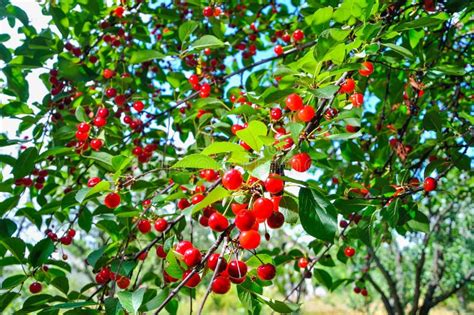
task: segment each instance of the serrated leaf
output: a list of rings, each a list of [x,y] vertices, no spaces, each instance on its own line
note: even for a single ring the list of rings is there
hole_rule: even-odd
[[[22,239],[14,237],[9,237],[11,238],[1,238],[0,240],[0,244],[10,251],[13,255],[20,263],[23,262],[25,255],[26,244],[25,243]]]
[[[171,168],[188,168],[205,169],[209,169],[220,170],[221,166],[215,160],[208,156],[203,154],[191,154],[184,157],[174,164]]]

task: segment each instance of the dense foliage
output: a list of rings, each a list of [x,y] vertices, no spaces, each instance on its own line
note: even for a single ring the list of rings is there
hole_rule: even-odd
[[[120,5],[109,6],[102,0],[47,0],[42,13],[51,17],[51,28],[39,30],[31,26],[26,13],[6,0],[0,0],[0,18],[17,27],[22,46],[8,47],[9,34],[0,34],[1,93],[7,101],[0,105],[2,123],[19,122],[15,138],[0,133],[0,147],[16,148],[18,155],[0,155],[1,174],[0,230],[1,312],[80,313],[134,314],[183,311],[183,302],[201,313],[207,301],[229,291],[249,314],[288,313],[298,311],[309,280],[331,292],[346,287],[362,300],[380,299],[389,314],[424,314],[469,284],[472,278],[472,209],[471,146],[473,142],[472,89],[472,2],[455,0],[393,1],[370,0],[266,1],[229,1],[225,2],[122,0]],[[27,75],[34,69],[45,69],[39,77],[50,92],[41,99],[30,99]],[[414,245],[400,249],[400,239]]]

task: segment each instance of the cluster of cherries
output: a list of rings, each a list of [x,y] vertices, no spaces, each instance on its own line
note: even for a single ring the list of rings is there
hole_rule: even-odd
[[[79,150],[79,152],[85,151],[89,145],[93,150],[98,151],[100,150],[104,143],[101,139],[97,138],[91,139],[89,143],[89,133],[91,128],[90,124],[86,123],[87,122],[83,122],[77,125],[77,130],[75,134],[76,140],[77,138],[76,150]],[[98,115],[108,115],[108,111],[105,107],[98,110]],[[99,117],[105,121],[105,117],[99,116]],[[98,128],[103,126],[97,126],[94,119],[94,123]]]
[[[283,42],[288,43],[290,43],[292,38],[295,44],[296,44],[300,42],[304,39],[304,33],[302,30],[298,29],[296,30],[295,30],[291,36],[287,33],[280,30],[275,32],[275,42],[277,38],[281,38]],[[284,48],[280,45],[275,45],[274,50],[275,54],[278,56],[282,55],[284,52]]]
[[[71,244],[75,235],[76,235],[76,231],[72,228],[71,228],[60,238],[58,238],[57,234],[52,231],[51,229],[47,229],[45,232],[46,236],[52,240],[54,242],[55,242],[59,241],[62,245],[66,245],[66,246]]]
[[[30,177],[26,177],[20,178],[15,180],[15,185],[18,186],[22,186],[29,187],[33,186],[33,182],[34,183],[34,187],[39,190],[43,188],[48,174],[48,170],[39,170],[35,169],[32,173],[33,176],[37,176],[35,180],[34,180]]]
[[[110,281],[115,281],[118,287],[122,289],[127,289],[130,284],[130,278],[123,276],[117,274],[111,271],[109,267],[104,267],[96,274],[95,279],[98,284],[103,285],[109,282]]]

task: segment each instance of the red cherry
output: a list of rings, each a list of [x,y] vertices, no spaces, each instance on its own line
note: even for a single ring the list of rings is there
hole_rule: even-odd
[[[232,212],[236,215],[241,211],[244,209],[247,209],[248,205],[249,204],[245,204],[233,203],[231,206],[231,208]]]
[[[93,187],[99,183],[100,181],[101,183],[101,179],[97,177],[93,177],[88,180],[87,186],[91,188],[92,187]]]
[[[366,290],[365,288],[361,290],[361,295],[365,297],[366,296],[368,296],[368,293],[367,288]]]
[[[61,244],[66,245],[66,246],[71,244],[72,242],[72,237],[71,237],[68,235],[61,237],[60,240]]]
[[[308,259],[304,257],[301,257],[298,261],[298,266],[303,269],[307,267],[309,263]]]
[[[108,282],[108,279],[104,277],[104,275],[100,272],[96,274],[95,279],[98,284],[102,285]]]
[[[200,263],[202,258],[201,252],[198,249],[194,248],[188,248],[184,253],[184,261],[187,266],[192,267]]]
[[[198,273],[194,273],[188,280],[184,285],[187,287],[192,288],[196,287],[200,282],[201,280],[200,276]],[[184,272],[182,277],[183,281],[192,271],[193,270],[188,270]]]
[[[117,7],[114,11],[114,13],[118,18],[122,18],[123,16],[123,14],[125,10],[122,6]]]
[[[244,277],[247,273],[248,268],[245,262],[238,260],[234,260],[230,261],[227,267],[227,271],[230,277],[236,278],[240,278]]]
[[[231,132],[235,135],[237,131],[244,129],[244,127],[240,125],[236,124],[234,124],[231,128]]]
[[[372,63],[368,61],[366,61],[362,63],[362,69],[359,69],[359,74],[363,76],[370,76],[373,72],[374,68]]]
[[[90,145],[93,150],[97,151],[101,150],[100,149],[103,145],[103,141],[100,139],[94,139],[90,141]]]
[[[103,76],[105,79],[109,79],[113,77],[115,74],[115,72],[114,71],[109,69],[105,69],[103,72]]]
[[[148,253],[146,252],[142,252],[137,258],[138,260],[143,261],[147,258]]]
[[[304,172],[308,170],[311,166],[311,160],[310,156],[306,153],[299,153],[295,155],[290,159],[290,164],[293,169],[294,170],[298,172]]]
[[[265,220],[269,217],[270,217],[273,211],[273,202],[269,199],[262,197],[260,197],[254,201],[252,211],[254,215],[257,219],[264,220]]]
[[[363,94],[357,93],[355,93],[350,96],[350,100],[353,106],[357,108],[361,107],[363,103],[364,99]]]
[[[269,228],[276,229],[280,228],[284,223],[285,218],[284,216],[281,212],[273,211],[273,212],[270,217],[266,221]]]
[[[99,128],[105,126],[107,122],[105,118],[103,117],[99,116],[94,118],[93,123],[95,126]]]
[[[275,54],[279,56],[283,54],[284,52],[283,47],[280,45],[276,45],[274,48],[274,50]]]
[[[211,255],[208,260],[207,265],[209,268],[210,269],[214,271],[217,267],[218,262],[220,255],[220,254],[215,253]],[[227,269],[227,262],[225,258],[223,256],[222,258],[219,267],[218,273],[222,272]]]
[[[426,177],[428,178],[425,178],[423,185],[425,192],[429,192],[435,190],[437,187],[437,183],[436,179],[435,179],[431,177]]]
[[[210,182],[212,182],[216,180],[218,178],[219,174],[218,172],[212,169],[206,169],[204,172],[204,179],[205,179]]]
[[[123,94],[119,94],[121,95],[117,95],[114,99],[115,104],[118,106],[122,106],[126,103],[127,97]]]
[[[108,98],[111,98],[116,96],[117,92],[115,88],[110,88],[106,89],[105,93]]]
[[[75,234],[76,236],[76,231],[72,228],[70,228],[67,233],[68,236],[72,238],[74,238]]]
[[[279,175],[277,174],[270,174],[266,181],[265,180],[264,184],[266,191],[272,194],[277,194],[283,190],[284,188],[284,181],[278,178],[275,178]]]
[[[226,217],[221,214],[217,212],[215,212],[209,217],[208,222],[209,227],[213,230],[217,232],[221,232],[225,230],[229,225],[229,223]]]
[[[156,252],[157,256],[161,258],[165,258],[167,254],[166,253],[164,250],[164,247],[161,245],[160,245],[156,248]]]
[[[259,233],[257,231],[253,230],[248,230],[250,231],[244,231],[240,233],[239,240],[240,246],[245,249],[249,250],[257,248],[259,246],[261,238]]]
[[[192,85],[200,84],[199,83],[199,79],[198,75],[194,74],[190,76],[188,80],[188,82]]]
[[[144,106],[143,102],[139,101],[137,101],[133,103],[133,107],[137,112],[141,112],[144,108]]]
[[[271,109],[270,114],[271,119],[275,120],[279,120],[282,116],[282,110],[279,108],[276,107]]]
[[[304,34],[302,30],[298,29],[294,31],[292,37],[293,35],[293,38],[295,42],[299,42],[299,41],[303,40],[304,36]]]
[[[257,276],[262,280],[271,280],[275,277],[276,273],[276,269],[275,266],[269,263],[268,264],[264,264],[259,266],[257,269]]]
[[[90,135],[86,132],[77,131],[75,135],[76,139],[80,141],[86,141]]]
[[[90,125],[87,123],[83,122],[77,125],[77,131],[83,132],[84,133],[88,133],[90,130]]]
[[[355,292],[353,293],[359,294],[361,292],[361,288],[360,288],[356,286],[357,287],[354,287],[353,291]]]
[[[110,192],[112,193],[107,194],[104,201],[105,206],[111,209],[117,208],[119,205],[121,200],[120,195],[114,192]]]
[[[168,224],[167,220],[163,218],[160,218],[156,220],[154,225],[156,230],[159,232],[164,232],[168,226]]]
[[[354,133],[358,131],[361,128],[354,126],[350,125],[346,125],[346,128],[345,126],[346,131],[350,133]]]
[[[241,186],[243,181],[242,174],[237,169],[234,169],[227,171],[224,175],[222,179],[222,183],[225,188],[229,190],[237,190]]]
[[[106,108],[100,108],[97,113],[97,116],[100,117],[104,118],[108,117],[109,113],[109,110]]]
[[[301,97],[298,94],[294,93],[289,95],[288,95],[285,102],[287,107],[291,110],[294,111],[295,111],[299,110],[303,108],[303,101]]]
[[[177,206],[180,210],[184,210],[185,209],[191,205],[188,200],[183,198],[178,201]]]
[[[130,279],[126,277],[123,277],[123,276],[118,279],[117,280],[117,286],[122,289],[126,289],[130,284]]]
[[[37,282],[32,283],[29,287],[29,291],[33,294],[35,294],[41,292],[42,288],[42,287],[41,283]]]
[[[194,205],[200,202],[205,198],[204,195],[200,194],[198,194],[194,195],[191,199],[191,203]]]
[[[341,84],[340,88],[340,92],[349,94],[353,92],[355,88],[355,82],[353,79],[349,78],[345,80],[343,84]]]
[[[143,219],[139,221],[137,226],[140,232],[144,234],[150,232],[151,228],[151,224],[148,220],[144,219]]]
[[[241,231],[247,231],[251,229],[255,223],[256,219],[252,212],[247,210],[242,210],[236,215],[235,222],[236,227]]]
[[[213,16],[213,9],[210,7],[208,6],[203,9],[203,14],[205,17],[209,17]]]
[[[349,224],[347,221],[343,220],[342,219],[339,223],[339,226],[342,228],[346,228]]]
[[[355,249],[349,246],[344,249],[344,253],[346,256],[350,258],[350,257],[354,256],[356,252]]]
[[[193,248],[193,246],[191,242],[184,240],[182,241],[181,241],[177,244],[175,249],[176,251],[177,252],[183,255],[187,249]]]
[[[211,288],[214,293],[219,294],[223,294],[227,293],[230,290],[231,286],[230,278],[222,276],[217,276],[213,281],[211,285]]]
[[[315,115],[315,111],[313,107],[309,105],[307,105],[305,106],[299,110],[297,115],[298,115],[299,120],[303,121],[304,122],[308,122],[312,120]]]

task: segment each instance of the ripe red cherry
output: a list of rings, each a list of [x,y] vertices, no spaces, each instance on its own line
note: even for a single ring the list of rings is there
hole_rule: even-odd
[[[76,231],[72,228],[68,230],[67,235],[72,238],[74,238],[75,234],[76,236]]]
[[[194,205],[200,202],[205,198],[204,195],[200,194],[197,194],[193,196],[191,200],[191,203]]]
[[[299,41],[303,40],[304,36],[304,34],[302,30],[298,29],[294,31],[292,36],[295,42],[299,42]]]
[[[367,288],[366,290],[365,288],[361,290],[361,295],[365,297],[366,296],[368,296],[368,293]]]
[[[280,45],[276,45],[274,48],[274,52],[279,56],[283,54],[284,51],[282,46]]]
[[[139,101],[137,101],[133,103],[133,107],[137,112],[141,112],[144,108],[144,106],[143,102]]]
[[[247,209],[248,205],[249,204],[242,204],[236,203],[232,203],[231,208],[232,212],[236,215],[241,211],[245,209]]]
[[[224,175],[222,179],[222,183],[225,188],[229,190],[237,190],[241,186],[243,181],[242,174],[237,169],[234,169],[227,171]]]
[[[248,268],[245,262],[238,260],[233,260],[229,262],[227,269],[227,271],[230,277],[236,278],[240,278],[244,277],[247,273]]]
[[[190,204],[187,199],[183,199],[185,198],[178,200],[177,206],[180,210],[184,210],[186,208],[190,206]]]
[[[257,219],[264,220],[271,216],[273,212],[273,202],[269,199],[262,197],[259,198],[254,201],[253,206],[252,212]]]
[[[295,155],[290,159],[290,164],[293,169],[298,172],[304,172],[308,170],[311,166],[311,160],[310,156],[306,153],[299,153]]]
[[[165,271],[163,271],[163,274],[165,282],[170,283],[175,282],[179,279],[174,278],[171,276]]]
[[[217,232],[221,232],[225,230],[229,225],[229,223],[226,217],[221,214],[217,212],[213,212],[215,213],[211,214],[208,220],[208,224],[211,229]]]
[[[197,286],[200,283],[201,279],[199,274],[198,273],[194,273],[188,280],[185,284],[186,287],[193,288]],[[183,281],[192,271],[193,270],[188,270],[184,272],[182,277]]]
[[[97,113],[97,116],[104,118],[108,117],[109,113],[109,110],[106,108],[100,108]]]
[[[143,219],[139,221],[137,226],[140,232],[144,234],[150,232],[151,228],[151,224],[148,220],[144,219]]]
[[[361,107],[363,103],[364,99],[363,94],[357,93],[355,93],[350,96],[350,100],[353,106],[357,108]]]
[[[269,228],[276,229],[280,228],[284,223],[285,218],[284,216],[281,212],[273,211],[273,212],[270,217],[266,221]]]
[[[77,131],[75,135],[76,139],[80,141],[86,141],[90,135],[86,132]]]
[[[77,131],[83,132],[84,133],[88,133],[90,130],[90,125],[87,123],[83,122],[78,125],[77,126]]]
[[[355,88],[355,82],[353,79],[349,78],[345,80],[343,84],[341,84],[340,88],[340,92],[349,94],[353,92]]]
[[[130,279],[126,277],[121,276],[118,280],[117,278],[117,286],[122,289],[126,289],[130,284]]]
[[[344,253],[346,256],[350,258],[350,257],[354,256],[356,252],[355,249],[349,246],[344,249]]]
[[[282,116],[282,110],[279,108],[276,107],[271,109],[270,114],[271,119],[275,120],[279,120]]]
[[[194,74],[190,76],[188,80],[188,82],[192,85],[200,84],[199,83],[199,79],[198,75]]]
[[[307,258],[303,257],[301,257],[298,261],[298,266],[303,269],[307,267],[309,263]]]
[[[347,221],[343,220],[342,219],[339,223],[339,225],[341,228],[345,228],[349,225]]]
[[[210,7],[208,6],[203,9],[203,14],[205,17],[209,17],[213,16],[213,9]]]
[[[164,250],[163,246],[161,245],[160,245],[156,248],[156,252],[157,256],[161,258],[165,258],[167,254],[166,253]]]
[[[98,184],[101,180],[101,179],[97,177],[93,177],[88,180],[87,186],[91,188],[92,187],[93,187]]]
[[[218,177],[219,173],[216,171],[212,169],[206,169],[203,174],[204,177],[203,178],[210,182],[211,182],[215,181]]]
[[[241,125],[235,124],[231,127],[231,132],[235,135],[237,131],[244,129],[245,128]]]
[[[160,218],[156,220],[154,225],[156,230],[159,232],[164,232],[168,226],[168,224],[167,220],[163,218]]]
[[[108,98],[111,98],[116,96],[117,92],[118,91],[114,88],[109,88],[107,89],[106,89],[105,93]]]
[[[72,242],[72,237],[71,237],[68,235],[61,237],[60,240],[61,244],[66,245],[66,246],[71,244]]]
[[[299,110],[303,108],[303,101],[301,97],[298,94],[294,93],[289,95],[288,95],[285,102],[287,107],[291,110],[294,111],[295,111]]]
[[[313,107],[309,105],[307,105],[298,111],[298,115],[297,113],[299,119],[304,122],[308,122],[312,120],[315,115],[315,111]]]
[[[368,61],[362,63],[362,69],[359,69],[359,74],[363,76],[370,76],[373,72],[374,68],[372,63]]]
[[[101,127],[105,126],[107,122],[105,118],[100,116],[94,118],[93,123],[95,126],[100,128]]]
[[[193,246],[191,242],[184,240],[182,241],[181,241],[177,244],[175,249],[176,251],[177,252],[183,255],[187,249],[193,248]]]
[[[216,268],[219,260],[220,254],[215,253],[211,255],[208,260],[207,265],[211,270],[215,271]],[[222,258],[219,267],[218,273],[222,272],[227,269],[227,262],[225,258],[223,256]]]
[[[114,192],[110,192],[112,193],[107,194],[104,201],[105,206],[111,209],[117,208],[119,205],[121,200],[120,195]]]
[[[275,266],[269,263],[268,264],[264,264],[259,266],[257,269],[257,276],[262,280],[271,280],[275,277],[276,273],[276,269]]]
[[[90,145],[93,150],[97,151],[101,150],[100,149],[103,145],[103,141],[100,139],[93,139],[90,141]]]
[[[115,74],[115,72],[114,71],[109,69],[105,69],[103,72],[103,76],[105,79],[109,79],[113,77]]]
[[[255,217],[251,211],[246,210],[242,210],[236,215],[235,222],[236,227],[241,231],[247,231],[251,229],[255,223],[256,218]]]
[[[277,174],[270,174],[266,181],[265,180],[264,184],[266,191],[272,194],[276,194],[280,192],[284,189],[284,181],[278,178],[275,178],[279,175]]]
[[[41,283],[37,282],[33,282],[29,287],[29,291],[33,294],[35,294],[41,292],[42,288],[42,287]]]
[[[211,287],[212,291],[217,294],[224,294],[226,293],[230,290],[231,286],[230,278],[222,276],[217,276],[213,281]]]
[[[429,192],[435,190],[437,187],[437,183],[436,179],[435,179],[431,177],[426,177],[428,178],[425,178],[423,185],[424,190],[427,192]]]
[[[198,249],[194,248],[188,248],[184,253],[184,261],[187,266],[192,267],[200,263],[202,258],[201,252]]]
[[[361,288],[360,288],[356,286],[357,287],[354,287],[353,291],[355,292],[353,293],[359,294],[361,292]]]
[[[350,133],[354,133],[358,131],[361,128],[354,126],[350,125],[346,125],[346,128],[345,126],[346,131]]]
[[[239,240],[240,246],[245,249],[249,250],[257,248],[259,246],[261,238],[259,233],[257,231],[253,230],[248,230],[250,231],[245,231],[240,233]]]

